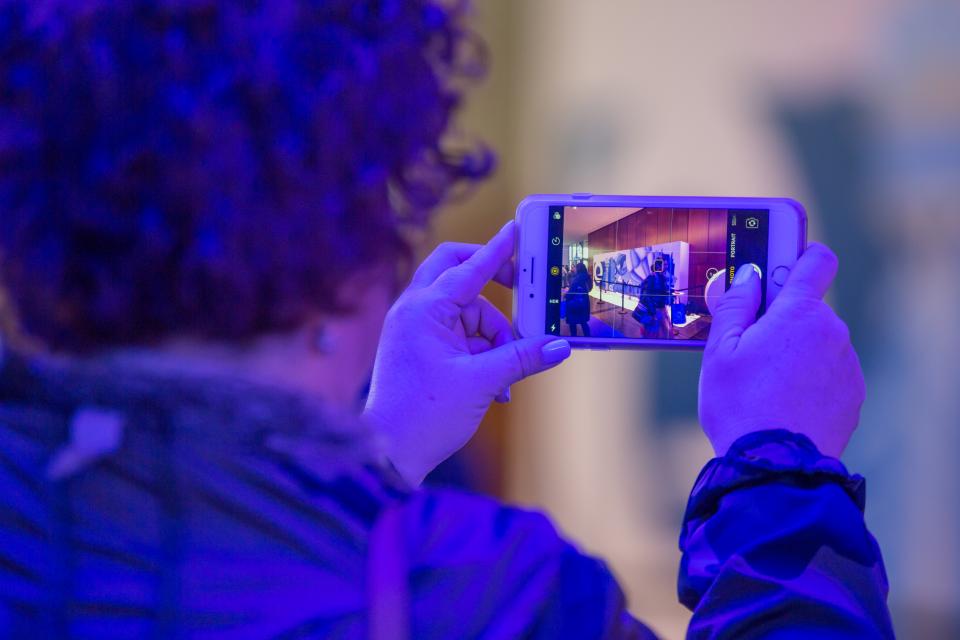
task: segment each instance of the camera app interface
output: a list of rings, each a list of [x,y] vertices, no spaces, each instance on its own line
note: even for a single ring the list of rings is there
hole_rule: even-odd
[[[769,229],[769,211],[757,209],[634,208],[586,206],[550,206],[549,213],[546,332],[555,335],[638,339],[707,340],[711,323],[711,308],[731,283],[738,266],[748,263],[766,267]],[[761,272],[761,314],[766,306],[766,276]]]

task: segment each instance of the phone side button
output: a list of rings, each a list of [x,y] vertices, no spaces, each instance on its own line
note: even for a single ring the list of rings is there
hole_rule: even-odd
[[[575,199],[587,199],[591,198],[593,194],[588,192],[576,192],[571,194],[571,197]]]
[[[775,268],[771,275],[773,282],[778,286],[782,287],[785,283],[790,272],[790,268],[784,265],[782,265]]]

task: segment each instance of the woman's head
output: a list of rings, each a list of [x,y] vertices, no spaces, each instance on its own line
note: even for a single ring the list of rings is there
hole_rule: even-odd
[[[585,265],[582,261],[576,262],[575,270],[577,274],[587,275],[587,269]]]
[[[80,350],[150,342],[181,334],[237,340],[296,327],[316,312],[338,312],[350,306],[339,285],[374,267],[395,266],[409,256],[411,234],[425,227],[433,209],[459,185],[483,178],[492,164],[486,149],[450,149],[443,140],[467,79],[483,73],[477,45],[461,24],[464,3],[440,4],[426,0],[274,0],[258,3],[110,0],[35,2],[24,0],[0,4],[0,280],[7,286],[27,331],[59,349]]]

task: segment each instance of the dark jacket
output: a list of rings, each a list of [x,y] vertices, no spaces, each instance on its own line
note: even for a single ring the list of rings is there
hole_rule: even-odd
[[[104,364],[50,364],[7,356],[0,375],[0,637],[171,638],[181,637],[392,638],[646,638],[650,632],[627,613],[622,593],[606,567],[563,540],[543,515],[504,506],[490,499],[448,491],[410,491],[378,456],[372,435],[355,424],[339,424],[305,399],[231,380],[170,378]],[[718,470],[719,482],[700,487],[698,507],[687,519],[680,593],[694,609],[691,635],[745,637],[764,631],[808,631],[818,637],[889,636],[880,559],[855,503],[836,482],[779,484],[771,479],[741,487]]]
[[[566,319],[569,324],[578,324],[588,322],[590,317],[590,308],[589,293],[593,287],[592,278],[585,272],[575,271],[570,280],[570,285],[564,299]]]

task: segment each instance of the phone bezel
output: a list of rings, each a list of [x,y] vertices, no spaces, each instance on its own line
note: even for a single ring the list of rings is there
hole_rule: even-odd
[[[544,335],[545,315],[548,213],[550,206],[590,206],[700,208],[722,208],[726,209],[749,208],[770,210],[770,234],[767,265],[759,265],[765,277],[780,266],[791,267],[806,246],[806,212],[802,204],[790,198],[777,198],[595,195],[591,194],[539,194],[529,196],[519,203],[516,212],[515,280],[513,294],[513,320],[515,332],[522,337]],[[706,345],[704,341],[686,340],[611,338],[563,336],[576,348],[611,349],[663,349],[700,350]],[[771,278],[767,278],[767,305],[771,304],[782,287]]]

